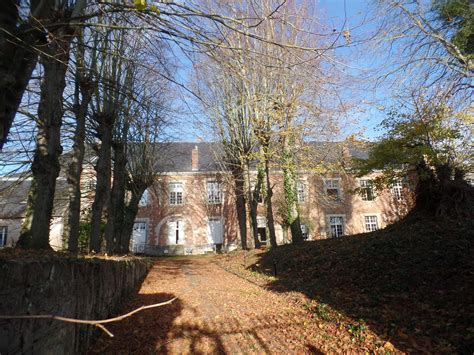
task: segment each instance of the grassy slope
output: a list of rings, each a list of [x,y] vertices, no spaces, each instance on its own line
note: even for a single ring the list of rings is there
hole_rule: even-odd
[[[336,240],[326,240],[307,242],[300,246],[287,245],[265,253],[253,252],[248,256],[247,271],[243,270],[243,276],[247,275],[277,292],[295,291],[306,296],[308,308],[323,320],[340,323],[352,333],[365,329],[359,324],[364,324],[383,341],[388,341],[401,351],[416,352],[420,351],[472,353],[474,349],[474,221],[462,222],[433,221],[417,216],[411,216],[403,221],[377,232],[346,237]],[[243,256],[237,254],[225,260],[227,266],[242,264]],[[278,272],[276,277],[266,277],[274,274],[274,261]]]

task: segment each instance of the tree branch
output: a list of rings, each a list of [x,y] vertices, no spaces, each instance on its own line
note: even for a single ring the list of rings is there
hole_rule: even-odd
[[[0,319],[45,319],[56,320],[65,322],[70,323],[86,324],[93,325],[104,331],[108,335],[111,337],[115,336],[103,326],[103,324],[115,322],[120,321],[133,315],[134,314],[147,309],[155,308],[170,304],[178,298],[174,297],[174,298],[164,302],[140,307],[128,313],[112,318],[101,320],[85,320],[65,317],[53,315],[0,315]]]

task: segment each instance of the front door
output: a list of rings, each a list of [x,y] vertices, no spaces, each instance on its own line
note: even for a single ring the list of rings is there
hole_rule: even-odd
[[[167,222],[168,230],[168,245],[177,245],[184,244],[184,222],[180,219],[175,219],[177,220],[172,220]]]
[[[262,244],[266,244],[267,242],[267,221],[265,217],[261,216],[257,216],[257,221],[258,235],[259,239]]]
[[[133,253],[143,253],[145,252],[145,248],[147,231],[147,223],[145,222],[135,222],[134,225],[132,235],[132,243],[131,249]]]
[[[210,218],[208,222],[208,235],[211,243],[214,244],[222,244],[223,242],[223,227],[222,220],[219,218]]]
[[[267,237],[266,228],[258,228],[258,234],[259,240],[262,244],[266,244],[267,242]]]

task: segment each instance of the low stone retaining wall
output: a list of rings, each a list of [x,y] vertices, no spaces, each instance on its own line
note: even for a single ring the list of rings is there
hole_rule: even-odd
[[[143,280],[152,264],[150,260],[142,259],[107,260],[103,259],[81,259],[54,257],[48,257],[37,260],[0,260],[0,315],[54,315],[82,319],[103,319],[115,314],[119,305]],[[98,328],[92,326],[67,323],[55,320],[6,320],[0,319],[0,354],[75,354],[87,352],[92,333]]]

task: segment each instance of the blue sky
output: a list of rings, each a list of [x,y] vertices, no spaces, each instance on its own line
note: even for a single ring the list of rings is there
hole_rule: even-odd
[[[367,138],[373,139],[381,134],[375,128],[385,116],[376,108],[390,101],[390,93],[383,89],[376,91],[366,87],[359,89],[355,83],[348,81],[347,88],[341,95],[343,99],[357,101],[358,105],[348,114],[349,118],[356,121],[351,126],[345,126],[339,139],[352,133],[358,133]],[[202,137],[209,140],[211,131],[205,124],[205,118],[197,101],[184,90],[177,87],[175,89],[178,94],[175,100],[179,110],[172,119],[170,130],[170,140],[195,141]],[[369,12],[372,0],[315,0],[320,10],[320,16],[325,24],[338,30],[341,28],[345,17],[347,22],[345,28],[352,28],[358,25]],[[352,67],[361,69],[374,67],[377,63],[377,58],[361,54],[360,48],[342,48],[335,51],[342,58]],[[173,57],[179,68],[177,72],[177,81],[188,87],[192,69],[192,63],[176,50]],[[356,38],[370,28],[370,23],[351,34]],[[346,69],[354,75],[360,75],[360,70]],[[0,174],[5,171],[0,165]]]
[[[348,84],[345,91],[340,95],[349,101],[356,101],[357,105],[349,112],[348,117],[352,124],[345,126],[338,138],[342,138],[353,133],[366,138],[373,139],[380,135],[377,126],[384,117],[382,112],[377,108],[387,103],[389,94],[386,90],[381,89],[377,91],[368,86],[358,87],[355,80],[347,79]],[[337,30],[341,29],[345,18],[346,22],[345,27],[351,29],[358,27],[352,34],[354,38],[365,35],[365,31],[370,30],[370,20],[365,26],[359,26],[371,8],[370,0],[316,0],[321,13],[321,17],[325,24]],[[181,102],[180,124],[171,128],[170,132],[174,139],[185,141],[194,141],[202,137],[209,137],[210,129],[206,132],[206,125],[201,123],[206,120],[200,110],[199,104],[182,89],[178,89],[178,96],[177,103]],[[360,76],[364,69],[370,69],[379,64],[373,56],[365,55],[361,47],[355,48],[342,48],[336,50],[336,54],[349,63],[351,68],[359,68],[360,70],[345,68],[344,70],[354,76]],[[191,75],[191,63],[179,53],[175,53],[177,62],[180,67],[178,71],[178,81],[188,86],[188,82]]]

